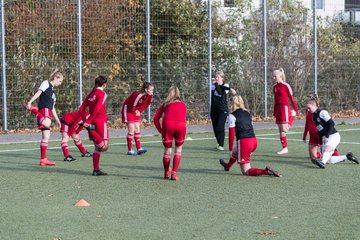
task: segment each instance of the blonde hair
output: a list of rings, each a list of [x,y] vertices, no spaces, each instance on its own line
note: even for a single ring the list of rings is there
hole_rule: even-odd
[[[48,81],[52,81],[56,78],[55,77],[59,78],[63,78],[63,75],[57,67],[50,75],[50,80]]]
[[[166,106],[170,103],[176,100],[180,100],[180,92],[179,88],[175,86],[171,86],[168,90],[168,94],[164,102],[164,106]]]
[[[309,95],[307,97],[307,102],[305,103],[309,104],[307,103],[315,104],[318,108],[320,105],[320,100],[318,96],[319,95],[313,94]]]
[[[284,82],[286,82],[286,78],[285,73],[283,69],[284,68],[281,68],[277,69],[273,71],[273,75],[280,75],[280,76]]]
[[[244,101],[243,100],[241,96],[240,95],[236,95],[231,98],[230,107],[231,111],[234,111],[238,109],[242,109],[243,110],[248,111],[245,107]]]
[[[216,70],[215,76],[218,75],[222,77],[223,79],[224,77],[225,76],[223,71],[221,70],[217,71]]]

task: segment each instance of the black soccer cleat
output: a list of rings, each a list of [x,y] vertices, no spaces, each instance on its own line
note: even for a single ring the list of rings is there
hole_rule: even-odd
[[[104,176],[108,175],[108,174],[100,170],[94,170],[92,174],[92,176]]]
[[[86,153],[82,154],[81,153],[81,157],[91,157],[92,155],[90,152],[86,151]]]
[[[346,156],[347,160],[351,161],[357,164],[359,164],[359,163],[358,159],[354,156],[352,152],[350,152],[346,154]]]
[[[271,167],[267,166],[266,166],[265,170],[269,176],[280,177],[281,177],[281,174],[278,172],[273,170]]]
[[[76,160],[75,158],[70,155],[66,157],[65,156],[64,161],[69,162]]]
[[[229,171],[229,167],[228,169],[227,165],[223,159],[219,159],[220,166],[221,165],[222,165],[224,169],[224,171]]]
[[[147,151],[147,149],[141,148],[138,150],[137,151],[137,155],[141,155],[146,153]]]
[[[312,162],[320,168],[325,169],[325,164],[321,161],[314,159],[312,159]]]

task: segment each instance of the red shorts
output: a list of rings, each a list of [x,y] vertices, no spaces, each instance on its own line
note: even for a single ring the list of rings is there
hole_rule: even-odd
[[[90,124],[95,125],[95,130],[98,134],[101,138],[102,136],[103,141],[107,141],[109,140],[109,136],[107,122],[102,119],[96,119]],[[89,139],[91,140],[95,140],[93,136],[91,135],[91,131],[89,131]]]
[[[232,154],[233,157],[236,158],[238,163],[241,164],[246,164],[251,162],[251,154],[256,150],[258,142],[256,137],[252,137],[254,138],[246,138],[238,140],[236,146],[234,146]]]
[[[315,131],[309,131],[309,145],[316,145],[320,146],[320,141],[319,134],[316,128]]]
[[[165,148],[171,148],[172,146],[173,139],[175,139],[175,146],[178,147],[182,146],[185,140],[186,132],[186,123],[184,122],[171,121],[169,122],[163,122],[162,131],[162,136],[163,144]]]
[[[122,108],[121,115],[123,124],[124,123],[129,123],[140,122],[141,118],[141,116],[136,116],[135,113],[132,113],[128,112],[127,105],[123,105]]]
[[[51,121],[52,117],[52,110],[48,108],[43,108],[38,110],[40,114],[37,116],[38,128],[43,127],[42,122],[45,118],[49,118]]]
[[[287,124],[289,121],[290,111],[290,107],[288,105],[284,105],[277,104],[274,108],[274,115],[276,119],[276,124]]]
[[[79,133],[83,128],[83,126],[80,126],[79,123],[81,120],[82,119],[78,119],[78,120],[70,124],[68,124],[63,121],[61,121],[61,125],[60,132],[65,132],[70,136],[74,134],[79,134]]]

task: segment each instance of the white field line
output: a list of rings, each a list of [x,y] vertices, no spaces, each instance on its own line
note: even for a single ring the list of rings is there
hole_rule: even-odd
[[[270,138],[270,136],[278,136],[278,133],[274,133],[270,134],[257,134],[257,139],[262,140],[266,140],[277,141],[280,139],[278,138]],[[37,148],[18,149],[4,150],[0,150],[0,154],[2,153],[15,152],[30,151],[39,150],[38,146]],[[214,137],[208,137],[206,138],[197,138],[187,141],[197,141],[212,140],[216,138]],[[148,144],[161,143],[163,142],[159,140],[157,141],[143,141],[142,144]],[[360,145],[360,142],[343,142],[343,141],[340,143],[345,144],[356,145]],[[360,131],[360,129],[346,129],[342,130],[339,130],[339,132],[356,131]],[[111,143],[108,145],[113,146],[125,145],[128,143]],[[287,135],[290,135],[303,134],[303,132],[288,132]],[[302,142],[302,139],[289,139],[286,141],[291,141]],[[48,149],[50,150],[57,149],[61,149],[61,147],[49,147]],[[69,149],[76,148],[76,146],[69,146]],[[91,147],[94,145],[83,145],[86,147]],[[25,142],[27,143],[36,143],[38,142],[30,141],[32,142]],[[119,137],[117,138],[112,138],[115,139],[120,139]],[[68,141],[71,142],[73,141]],[[10,144],[12,143],[7,143]]]

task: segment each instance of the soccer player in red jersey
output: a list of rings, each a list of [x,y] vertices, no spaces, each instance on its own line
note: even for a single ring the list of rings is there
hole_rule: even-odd
[[[60,131],[62,134],[62,138],[61,145],[64,156],[64,161],[72,161],[76,160],[75,158],[70,155],[68,145],[70,135],[79,151],[81,152],[81,156],[84,157],[91,157],[92,155],[91,153],[86,150],[78,134],[83,129],[83,125],[79,125],[82,123],[81,113],[78,111],[74,112],[70,112],[63,115],[60,121],[61,122],[61,126]]]
[[[128,151],[127,155],[139,155],[143,154],[147,152],[147,150],[141,147],[141,143],[140,138],[141,138],[140,127],[141,113],[151,104],[153,97],[153,90],[154,88],[152,84],[148,82],[144,82],[142,86],[141,90],[134,91],[124,102],[122,106],[121,114],[122,118],[122,122],[127,124],[128,129],[127,140]],[[134,136],[137,152],[132,150],[132,140]]]
[[[108,148],[109,138],[107,122],[106,101],[107,95],[104,90],[107,85],[107,78],[103,76],[98,76],[95,80],[95,85],[92,91],[88,94],[80,107],[79,111],[83,122],[83,126],[88,130],[89,134],[89,139],[94,142],[95,149],[93,153],[93,176],[101,176],[108,174],[100,170],[100,158],[101,152],[107,151]]]
[[[185,103],[180,100],[180,92],[178,88],[174,86],[169,88],[167,97],[154,116],[154,123],[160,134],[161,132],[164,149],[163,159],[164,173],[164,179],[178,180],[177,173],[178,169],[180,165],[182,154],[182,146],[185,140],[186,132],[186,120],[187,108]],[[170,161],[172,149],[172,143],[175,139],[175,151],[173,159],[173,165],[171,170],[170,166]],[[160,124],[160,120],[162,117],[162,124]]]
[[[40,149],[41,155],[40,162],[40,166],[51,166],[57,163],[47,160],[47,154],[48,142],[50,138],[50,130],[52,117],[54,117],[58,128],[61,125],[55,109],[56,96],[55,95],[54,87],[60,86],[63,80],[63,76],[61,72],[57,69],[50,74],[50,80],[46,80],[42,82],[38,90],[24,107],[31,112],[36,115],[39,129],[42,131],[42,138],[40,144]],[[32,103],[39,98],[38,107],[32,106]]]
[[[283,148],[281,151],[277,152],[277,154],[287,154],[288,152],[286,133],[288,132],[289,128],[292,124],[294,118],[298,112],[298,108],[295,99],[294,99],[292,90],[290,86],[286,81],[284,70],[281,68],[274,71],[273,74],[273,78],[276,83],[273,87],[274,97],[274,115],[276,119],[276,123],[278,126],[280,136],[280,140]],[[288,102],[289,98],[295,111],[291,111],[290,106]]]
[[[254,132],[252,119],[251,115],[244,105],[244,102],[241,96],[238,95],[233,97],[230,104],[232,112],[227,119],[229,130],[229,143],[230,159],[227,163],[222,159],[219,160],[220,164],[223,166],[225,171],[229,171],[235,162],[239,163],[243,175],[252,176],[267,175],[271,176],[280,177],[280,173],[275,171],[270,167],[268,166],[264,169],[255,168],[251,167],[251,157],[252,153],[256,150],[258,142]],[[236,135],[236,144],[233,148],[234,139]]]

